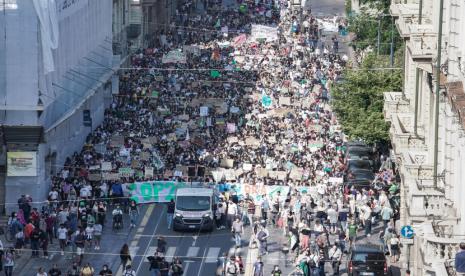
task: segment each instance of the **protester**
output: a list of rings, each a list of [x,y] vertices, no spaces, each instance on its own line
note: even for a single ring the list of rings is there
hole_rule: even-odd
[[[465,242],[463,242],[459,244],[460,251],[456,253],[455,258],[455,269],[457,273],[457,275],[465,275]]]

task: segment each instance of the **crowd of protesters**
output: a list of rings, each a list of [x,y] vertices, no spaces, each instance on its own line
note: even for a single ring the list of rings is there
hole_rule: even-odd
[[[84,252],[99,251],[104,228],[118,226],[125,212],[130,216],[130,227],[136,226],[139,211],[136,204],[127,200],[126,183],[147,180],[188,180],[186,172],[174,175],[182,167],[194,166],[206,168],[203,174],[197,173],[195,180],[207,182],[228,180],[238,185],[246,184],[255,186],[274,185],[289,187],[289,193],[236,196],[233,191],[224,192],[223,203],[219,204],[215,215],[218,229],[228,228],[234,232],[236,246],[241,247],[244,222],[253,226],[254,239],[262,255],[267,255],[268,227],[279,227],[289,239],[288,247],[304,270],[322,276],[324,263],[331,259],[336,272],[343,255],[354,241],[360,227],[368,237],[372,232],[372,224],[383,222],[384,242],[395,262],[399,252],[393,223],[398,210],[392,207],[389,199],[397,191],[369,189],[343,188],[340,183],[332,183],[329,179],[342,177],[346,170],[343,135],[337,125],[337,120],[329,105],[331,87],[338,79],[348,59],[340,56],[338,36],[325,34],[321,24],[308,10],[301,15],[292,12],[286,1],[240,1],[230,9],[223,9],[212,1],[205,1],[212,12],[199,16],[188,16],[194,7],[188,2],[178,7],[173,24],[155,36],[149,48],[141,50],[132,56],[132,70],[120,71],[120,90],[106,111],[103,123],[90,134],[83,149],[67,159],[62,169],[53,179],[47,202],[39,207],[27,194],[18,199],[18,211],[10,215],[9,228],[15,238],[14,248],[5,252],[3,264],[6,271],[20,255],[48,258],[48,244],[59,243],[61,256],[73,251],[74,263],[66,275],[91,275],[95,272],[91,264],[83,261]],[[182,275],[182,264],[177,258],[169,265],[160,254],[149,258],[152,275]],[[252,24],[261,24],[277,28],[277,38],[250,39]],[[163,63],[163,56],[186,45],[187,59],[175,63]],[[126,244],[120,251],[122,265],[128,276],[133,270],[129,264],[131,257]],[[233,180],[212,173],[225,168],[234,170]],[[124,166],[134,169],[130,175],[114,177]],[[380,179],[391,186],[392,175],[383,170]],[[106,265],[99,275],[113,275]],[[60,275],[56,266],[50,270],[49,275]],[[111,167],[102,174],[103,163],[109,163]],[[256,276],[260,276],[260,265],[255,265]],[[330,236],[337,237],[338,242],[330,243]],[[239,262],[234,255],[234,269]],[[146,173],[147,168],[153,169],[153,174]],[[304,192],[298,187],[307,187]]]

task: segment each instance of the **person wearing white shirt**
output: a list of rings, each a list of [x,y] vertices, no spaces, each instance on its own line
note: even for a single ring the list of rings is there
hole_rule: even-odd
[[[230,200],[228,203],[227,210],[227,224],[229,229],[231,229],[232,225],[233,222],[238,213],[238,209],[236,204]]]

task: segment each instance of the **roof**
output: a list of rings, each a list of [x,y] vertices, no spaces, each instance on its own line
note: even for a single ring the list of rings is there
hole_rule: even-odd
[[[357,253],[357,252],[372,253],[380,253],[384,255],[384,253],[382,249],[381,250],[381,245],[369,244],[356,244],[353,249],[352,252]]]
[[[178,188],[176,192],[176,196],[185,196],[189,195],[190,196],[194,195],[205,196],[211,196],[213,193],[213,189],[205,188]]]

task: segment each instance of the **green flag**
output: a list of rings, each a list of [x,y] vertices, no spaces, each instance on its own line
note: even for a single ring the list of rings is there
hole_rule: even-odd
[[[214,27],[216,28],[220,28],[221,26],[221,19],[218,19]]]
[[[246,13],[248,8],[246,4],[241,4],[239,7],[239,11],[242,13]]]
[[[210,76],[214,78],[220,77],[221,76],[219,71],[217,70],[211,70],[210,72]]]
[[[157,98],[159,95],[158,91],[154,90],[155,91],[152,91],[151,97]]]

